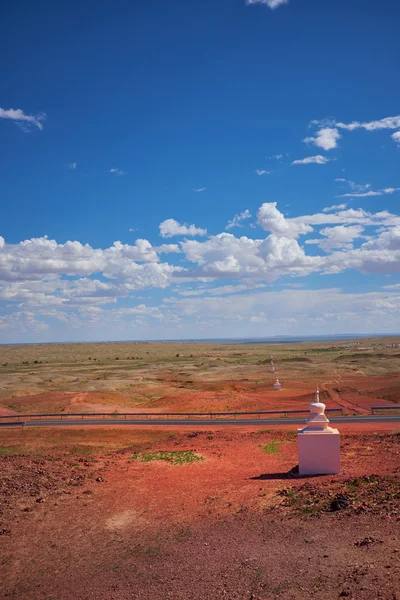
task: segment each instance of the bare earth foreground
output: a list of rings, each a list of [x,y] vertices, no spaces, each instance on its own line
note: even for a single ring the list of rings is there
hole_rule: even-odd
[[[296,432],[287,425],[271,430],[240,427],[197,431],[190,429],[89,428],[0,430],[0,597],[22,599],[197,599],[328,599],[339,598],[400,600],[400,433],[390,424],[372,424],[368,427],[341,426],[342,470],[340,476],[300,477],[296,474],[297,455]],[[197,344],[110,344],[10,347],[0,347],[1,374],[0,409],[3,415],[34,412],[72,412],[243,410],[305,407],[316,383],[320,383],[327,406],[341,406],[346,414],[368,414],[371,405],[396,405],[400,398],[400,348],[388,346],[397,340],[372,340],[330,348],[327,344],[270,347]],[[273,380],[268,363],[272,351],[284,389],[277,395],[270,391]]]

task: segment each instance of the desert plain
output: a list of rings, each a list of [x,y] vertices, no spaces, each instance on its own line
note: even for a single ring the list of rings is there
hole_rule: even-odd
[[[0,429],[0,598],[32,600],[107,599],[231,599],[258,600],[314,598],[328,600],[338,598],[400,600],[400,429],[396,423],[341,424],[341,474],[337,476],[301,477],[297,474],[296,427],[284,424],[277,426],[227,426],[143,427],[118,425],[113,426]],[[400,337],[304,344],[137,343],[55,344],[0,347],[0,417],[45,413],[140,413],[252,411],[306,409],[318,384],[326,407],[342,409],[344,415],[368,415],[372,406],[398,406],[400,402]],[[283,385],[280,393],[272,390],[276,375]],[[271,355],[277,373],[271,373]]]

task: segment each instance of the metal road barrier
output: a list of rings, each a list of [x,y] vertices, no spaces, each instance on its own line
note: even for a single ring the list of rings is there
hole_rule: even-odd
[[[400,405],[394,405],[392,406],[372,406],[371,409],[371,413],[372,415],[376,414],[377,411],[390,411],[394,410],[395,411],[399,411],[400,409]]]
[[[117,420],[122,418],[133,417],[145,419],[150,419],[156,417],[164,419],[168,419],[171,417],[177,417],[190,419],[193,417],[197,419],[205,418],[216,419],[226,417],[240,418],[250,416],[258,416],[259,419],[264,415],[277,415],[286,418],[290,415],[303,414],[308,414],[310,409],[293,410],[259,411],[245,412],[216,412],[180,413],[168,413],[152,412],[142,413],[135,412],[125,413],[59,413],[37,414],[28,414],[0,416],[0,426],[4,420],[9,419],[20,421],[20,420],[50,418],[63,419],[67,419],[71,417],[84,419],[89,417],[91,418],[96,417],[100,419],[113,418]],[[343,408],[327,408],[325,412],[335,412],[343,415]]]

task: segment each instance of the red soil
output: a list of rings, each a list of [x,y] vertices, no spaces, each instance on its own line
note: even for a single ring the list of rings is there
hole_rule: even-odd
[[[2,457],[2,542],[0,554],[2,597],[28,600],[56,598],[60,600],[151,599],[213,600],[217,598],[255,600],[314,598],[318,600],[330,600],[340,598],[399,600],[400,563],[399,518],[396,502],[400,469],[400,436],[342,435],[342,475],[313,478],[289,477],[288,473],[297,463],[296,436],[289,432],[240,431],[231,430],[180,433],[152,444],[150,449],[145,441],[113,454],[78,458],[71,455],[50,454],[43,457]],[[147,448],[151,450],[192,450],[204,456],[205,460],[187,465],[175,466],[162,462],[143,463],[130,457]],[[354,484],[361,499],[353,499],[353,508],[334,513],[319,510],[317,501],[321,497],[328,500],[339,492],[355,494]],[[369,497],[366,489],[347,481],[377,473],[381,476],[386,500]],[[310,514],[286,501],[300,492],[306,481],[309,486],[306,496],[317,500]],[[264,453],[261,446],[276,441],[277,454]]]
[[[4,408],[0,406],[0,415],[23,413],[83,412],[208,412],[306,409],[315,392],[308,383],[288,381],[280,392],[273,392],[270,383],[253,383],[245,379],[236,382],[226,381],[215,383],[196,381],[196,390],[191,390],[186,383],[184,387],[175,389],[157,399],[146,402],[135,400],[135,394],[107,391],[90,391],[81,393],[61,392],[50,392],[9,399]],[[370,406],[389,405],[397,406],[400,401],[400,376],[395,375],[388,377],[348,377],[345,381],[323,382],[320,387],[321,391],[320,398],[331,408],[341,407],[346,414],[370,414]],[[165,392],[169,387],[151,388],[156,399],[158,392]]]

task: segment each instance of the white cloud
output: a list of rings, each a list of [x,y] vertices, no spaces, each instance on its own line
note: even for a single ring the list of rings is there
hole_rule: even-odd
[[[189,261],[197,264],[200,268],[182,274],[200,277],[237,277],[242,276],[262,278],[267,281],[273,281],[285,274],[305,274],[312,271],[321,261],[321,257],[307,257],[295,239],[272,234],[265,239],[254,240],[245,236],[238,238],[231,234],[224,233],[210,237],[206,242],[186,241],[182,243],[182,249]]]
[[[160,235],[165,238],[181,235],[198,236],[203,236],[207,235],[207,230],[199,228],[194,225],[182,225],[174,219],[168,219],[159,224]]]
[[[364,230],[363,226],[357,225],[349,226],[339,225],[334,227],[329,227],[322,229],[319,233],[325,238],[313,239],[309,239],[305,241],[305,244],[315,244],[325,251],[329,252],[331,249],[344,248],[351,249],[353,240],[364,236],[361,235]]]
[[[400,145],[400,131],[396,131],[398,132],[393,133],[391,137],[392,137],[392,138],[396,143]]]
[[[379,120],[362,122],[358,121],[354,121],[349,123],[339,122],[332,119],[326,119],[321,121],[315,120],[311,121],[311,125],[319,125],[325,128],[330,129],[334,128],[337,132],[337,128],[351,132],[359,129],[363,129],[367,131],[387,130],[400,129],[400,115],[383,118]],[[400,130],[392,135],[392,138],[397,144],[400,138]],[[309,139],[304,141],[313,141],[315,138],[307,138]],[[319,130],[323,132],[323,129]]]
[[[291,290],[256,292],[231,296],[228,303],[225,297],[208,296],[204,297],[190,297],[168,300],[167,305],[184,319],[188,319],[192,323],[200,323],[202,330],[207,329],[214,332],[229,331],[234,327],[235,335],[239,336],[250,332],[254,335],[275,335],[285,333],[327,333],[344,333],[349,331],[358,331],[363,333],[367,330],[378,332],[384,331],[392,332],[397,330],[400,317],[400,293],[382,291],[366,293],[345,293],[336,288],[310,290]],[[254,329],[249,328],[249,322],[254,323]]]
[[[338,140],[342,137],[337,128],[328,128],[322,128],[317,132],[316,137],[308,137],[303,140],[306,143],[312,143],[317,146],[326,150],[330,150],[336,148],[338,145]]]
[[[275,155],[268,157],[266,157],[270,159],[281,160],[283,158],[283,154],[279,154]]]
[[[394,290],[400,290],[400,283],[396,284],[389,285],[383,286],[382,287],[383,289]]]
[[[109,173],[116,174],[118,176],[122,176],[126,174],[124,171],[118,168],[111,168],[109,171]]]
[[[262,4],[267,5],[270,9],[275,9],[282,5],[286,4],[290,1],[288,0],[246,0],[246,5]]]
[[[353,181],[342,178],[338,178],[334,180],[341,183],[342,183],[349,187],[352,192],[356,192],[360,193],[365,192],[371,188],[371,184],[359,184]]]
[[[156,253],[179,253],[182,251],[181,250],[177,244],[163,244],[162,245],[153,248],[158,252]]]
[[[287,310],[292,302],[309,300],[309,295],[298,297],[298,292],[291,291],[292,297],[274,295],[260,296],[260,305],[249,291],[280,280],[286,281],[312,274],[336,275],[346,270],[356,270],[366,275],[400,273],[400,216],[384,211],[374,213],[361,209],[347,209],[341,204],[324,211],[287,218],[279,211],[276,203],[263,203],[258,212],[258,221],[267,233],[256,239],[224,232],[204,240],[185,240],[177,244],[152,245],[148,240],[137,239],[133,245],[117,241],[107,248],[97,248],[75,241],[60,244],[45,237],[26,240],[16,244],[8,244],[0,236],[0,326],[3,331],[12,331],[11,341],[19,341],[21,335],[15,325],[19,317],[22,324],[21,331],[45,331],[46,319],[65,324],[65,340],[73,329],[83,333],[85,324],[97,325],[104,340],[104,327],[107,322],[111,333],[129,337],[128,326],[145,328],[147,318],[155,318],[160,323],[173,322],[175,329],[169,331],[157,329],[158,337],[184,337],[177,323],[187,320],[188,331],[209,327],[215,337],[219,325],[215,322],[221,309],[220,323],[232,318],[238,328],[242,318],[247,327],[252,316],[260,323],[282,319],[280,325],[292,326],[287,319],[299,319],[303,327],[307,317],[297,305],[293,315],[274,308],[281,298]],[[368,299],[368,309],[363,309],[364,295],[346,295],[346,301],[355,302],[365,317],[370,315],[375,327],[380,318],[400,318],[400,305],[395,303],[394,289]],[[137,293],[154,288],[162,290],[168,287],[184,296],[184,300],[203,300],[198,312],[195,304],[177,304],[172,300],[157,307],[143,305],[126,307]],[[200,229],[170,220],[162,224],[165,236],[196,234]],[[305,307],[313,324],[317,318],[325,325],[337,310],[328,303],[316,314],[312,304]],[[352,323],[356,310],[350,303],[345,311]],[[328,301],[343,298],[338,292],[323,297]],[[199,286],[192,290],[182,289],[188,280]],[[175,260],[175,265],[161,260],[162,253]],[[312,245],[317,246],[322,252],[308,254]],[[302,246],[296,239],[300,236],[306,236]],[[205,289],[205,284],[211,281],[212,288]],[[125,298],[123,309],[117,302]],[[219,304],[212,303],[219,299],[224,301]]]
[[[328,158],[321,155],[317,155],[315,156],[307,157],[303,159],[294,160],[291,165],[310,164],[324,164],[328,163],[328,162],[333,159],[328,159]]]
[[[382,211],[377,213],[371,213],[361,209],[346,209],[331,214],[323,213],[318,213],[296,217],[289,219],[285,219],[290,226],[309,225],[325,225],[346,224],[344,225],[356,224],[382,226],[394,226],[400,223],[400,217],[392,214],[386,211]]]
[[[377,191],[369,190],[365,192],[350,192],[343,194],[342,194],[338,197],[371,197],[380,196],[388,194],[392,194],[395,192],[400,191],[400,188],[385,188]]]
[[[73,170],[75,170],[77,167],[77,163],[75,162],[71,162],[73,163],[68,163],[68,169]]]
[[[292,219],[286,219],[284,215],[277,209],[277,202],[262,204],[258,212],[258,222],[263,229],[277,236],[293,238],[306,234],[312,231],[314,229],[308,224],[299,222],[297,223]]]
[[[391,228],[387,231],[383,231],[378,237],[365,243],[363,246],[363,250],[383,250],[400,251],[400,225]]]
[[[23,110],[19,109],[4,109],[0,107],[0,119],[9,119],[13,121],[18,125],[26,132],[30,131],[33,126],[37,127],[41,132],[43,129],[43,122],[46,118],[46,116],[43,112],[36,115],[29,115],[25,114]]]
[[[194,193],[195,192],[199,193],[204,191],[208,188],[205,187],[201,187],[203,188],[193,189]]]
[[[339,205],[334,205],[327,207],[323,208],[322,211],[323,212],[325,213],[338,210],[342,210],[346,209],[347,205],[348,204],[337,204]]]
[[[184,290],[178,292],[180,296],[186,297],[206,295],[210,295],[214,296],[235,294],[254,289],[264,289],[266,286],[266,284],[252,284],[248,282],[247,283],[236,285],[228,285],[216,287],[212,287]]]
[[[256,169],[256,171],[255,171],[259,176],[267,174],[270,174],[270,171],[265,170],[261,169]]]
[[[249,210],[247,208],[246,210],[239,214],[240,215],[235,215],[233,219],[229,221],[225,229],[228,230],[234,227],[243,227],[242,222],[247,219],[251,218],[251,214]]]
[[[366,122],[353,121],[353,122],[347,124],[342,122],[337,122],[335,123],[337,127],[350,131],[361,128],[368,131],[372,131],[384,129],[396,129],[400,128],[400,115],[392,117],[388,117],[378,120]]]

